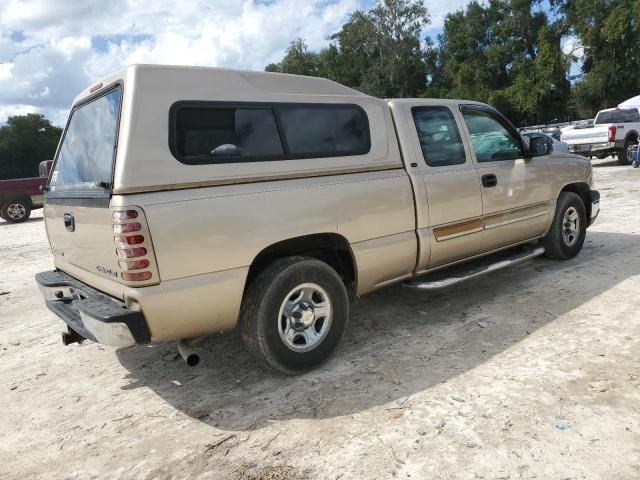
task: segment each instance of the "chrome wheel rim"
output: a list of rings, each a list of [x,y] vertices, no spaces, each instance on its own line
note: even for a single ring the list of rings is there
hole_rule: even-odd
[[[576,244],[578,240],[580,232],[580,220],[578,212],[575,207],[571,206],[566,211],[564,215],[562,229],[563,240],[566,245],[570,247]]]
[[[630,145],[627,149],[627,161],[630,163],[634,161],[633,149],[633,145]],[[640,146],[639,147],[640,149]]]
[[[14,220],[19,220],[23,218],[26,214],[26,209],[23,204],[17,203],[9,204],[6,211],[8,217]]]
[[[330,328],[332,317],[332,306],[329,296],[323,288],[313,283],[304,283],[291,290],[285,297],[279,310],[278,319],[278,331],[283,342],[289,349],[300,353],[309,351],[317,347],[326,337]]]

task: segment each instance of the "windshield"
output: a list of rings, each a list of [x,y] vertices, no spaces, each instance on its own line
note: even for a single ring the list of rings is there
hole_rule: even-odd
[[[109,191],[111,181],[121,97],[121,87],[119,86],[104,95],[72,111],[71,115],[51,178],[49,186],[51,192],[65,193],[69,192],[94,194]]]
[[[636,122],[640,122],[640,114],[638,109],[620,109],[618,110],[602,111],[598,114],[596,119],[594,123],[597,124],[620,123]]]

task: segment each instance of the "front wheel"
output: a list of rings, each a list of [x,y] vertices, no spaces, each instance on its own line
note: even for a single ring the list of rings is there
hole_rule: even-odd
[[[20,199],[16,199],[5,202],[0,209],[0,216],[8,222],[13,223],[20,223],[26,221],[30,217],[31,209],[29,204],[24,200]]]
[[[349,309],[347,291],[338,273],[324,262],[309,257],[287,257],[273,262],[253,280],[246,291],[241,310],[239,324],[243,339],[248,349],[270,368],[289,375],[302,373],[324,362],[339,343],[347,324]]]
[[[545,255],[550,258],[565,260],[575,257],[581,251],[586,235],[587,221],[586,208],[580,196],[571,192],[562,192],[559,196],[553,221],[547,236],[543,239],[542,243],[545,248]]]

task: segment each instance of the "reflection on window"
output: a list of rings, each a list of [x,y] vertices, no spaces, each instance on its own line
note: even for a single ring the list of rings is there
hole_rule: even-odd
[[[115,144],[120,106],[121,90],[118,86],[108,93],[73,111],[70,119],[51,179],[50,188],[51,192],[74,192],[97,193],[108,191],[111,183]]]
[[[331,155],[354,155],[367,153],[370,147],[369,130],[368,123],[364,112],[355,106],[347,105],[329,105],[307,106],[285,106],[277,108],[290,153],[308,156],[316,154],[324,156]]]
[[[181,156],[196,160],[200,159],[207,161],[217,157],[243,157],[270,156],[283,154],[283,149],[277,129],[273,112],[271,108],[214,108],[184,107],[178,109],[176,115],[176,149]]]
[[[450,110],[445,107],[413,107],[412,112],[424,159],[429,166],[442,166],[462,164],[466,161],[465,153],[455,120]]]
[[[512,134],[505,129],[490,113],[476,110],[469,110],[463,109],[463,116],[471,137],[472,144],[478,161],[485,162],[517,159],[523,156],[520,144]]]

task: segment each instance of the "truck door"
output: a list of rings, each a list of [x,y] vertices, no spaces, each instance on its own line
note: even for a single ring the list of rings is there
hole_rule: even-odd
[[[438,105],[429,102],[403,101],[402,106],[405,125],[398,128],[405,161],[415,189],[417,214],[417,229],[420,240],[420,254],[416,271],[419,272],[455,261],[479,253],[482,239],[482,212],[481,193],[477,173],[468,148],[463,141],[456,120],[457,113],[448,106]],[[391,105],[394,112],[399,110],[398,105]]]
[[[461,105],[460,110],[464,119],[468,137],[475,157],[482,193],[484,231],[481,251],[489,251],[539,236],[544,232],[550,213],[550,193],[549,176],[545,157],[524,158],[524,145],[520,136],[506,119],[492,108],[482,105]]]

